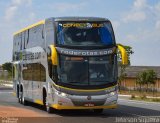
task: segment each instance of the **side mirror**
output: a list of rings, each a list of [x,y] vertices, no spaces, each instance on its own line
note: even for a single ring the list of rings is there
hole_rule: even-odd
[[[128,63],[128,56],[125,48],[121,45],[117,45],[119,52],[120,50],[122,62],[123,65],[127,65]]]
[[[47,55],[49,60],[50,59],[52,63],[52,65],[57,65],[58,63],[57,53],[56,48],[52,45],[50,45],[47,50]]]

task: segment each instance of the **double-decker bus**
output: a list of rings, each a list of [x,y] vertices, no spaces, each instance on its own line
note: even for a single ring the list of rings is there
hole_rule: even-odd
[[[118,96],[117,91],[118,87],[117,86],[117,48],[114,34],[113,29],[111,23],[108,19],[103,18],[91,17],[58,17],[56,18],[52,18],[46,19],[25,28],[19,31],[14,34],[13,49],[13,65],[14,77],[13,75],[14,88],[19,102],[25,105],[29,102],[33,102],[44,106],[48,113],[52,111],[50,110],[57,109],[59,110],[64,109],[93,109],[93,111],[97,113],[102,113],[103,109],[116,108]]]

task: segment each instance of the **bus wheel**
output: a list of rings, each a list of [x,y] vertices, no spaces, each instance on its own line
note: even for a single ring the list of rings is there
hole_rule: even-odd
[[[52,113],[52,109],[53,110],[51,107],[47,106],[46,106],[46,110],[48,113]]]
[[[19,91],[18,101],[21,105],[22,103],[22,93],[23,92]]]
[[[21,100],[22,104],[26,106],[28,103],[25,99],[24,97],[24,93],[22,91],[22,95],[21,98],[22,96]]]
[[[95,112],[93,113],[100,114],[103,112],[103,109],[94,109],[93,111]]]
[[[43,94],[43,102],[45,110],[49,113],[52,113],[53,109],[49,106],[47,99],[47,95],[45,91]]]

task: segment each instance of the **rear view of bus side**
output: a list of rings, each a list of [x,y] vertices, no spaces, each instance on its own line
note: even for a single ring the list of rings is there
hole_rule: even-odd
[[[62,110],[63,109],[93,109],[93,111],[97,113],[102,113],[103,109],[116,108],[118,96],[117,91],[117,49],[114,34],[111,23],[108,19],[103,18],[91,17],[60,17],[56,18],[49,18],[34,24],[19,31],[14,34],[13,49],[13,69],[14,77],[13,75],[14,88],[19,102],[25,105],[29,102],[33,102],[44,106],[47,111],[50,112],[54,109]]]

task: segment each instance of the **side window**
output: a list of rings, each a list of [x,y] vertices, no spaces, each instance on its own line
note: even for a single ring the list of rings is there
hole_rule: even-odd
[[[29,29],[29,39],[27,44],[27,48],[29,48],[33,47],[34,35],[35,31],[34,28],[30,28],[32,29]]]
[[[24,48],[24,40],[25,32],[22,32],[21,35],[21,50],[25,49]]]
[[[34,64],[32,64],[33,72],[32,70],[33,74],[32,73],[33,76],[33,81],[40,81],[40,64],[36,63]]]
[[[22,38],[23,37],[22,39],[23,41],[23,49],[26,49],[26,32],[28,31],[24,31],[23,34]]]
[[[25,34],[24,39],[24,49],[26,49],[29,41],[29,30],[27,30],[23,33]]]
[[[21,36],[21,34],[18,34],[17,41],[17,48],[16,48],[19,52],[20,48]]]
[[[46,72],[45,68],[42,64],[38,63],[34,63],[32,64],[28,64],[23,66],[23,70],[22,75],[23,73],[23,79],[25,80],[34,81],[38,81],[45,82],[46,80]]]
[[[44,25],[39,25],[41,26],[32,27],[34,28],[29,29],[29,39],[27,44],[27,48],[29,48],[39,46],[44,47],[45,44],[44,39],[43,31]]]
[[[49,45],[54,44],[54,33],[55,29],[54,28],[54,24],[52,20],[47,20],[49,21],[46,21],[45,29],[46,39],[46,47],[47,49]]]
[[[14,59],[19,60],[20,59],[20,55],[21,45],[21,33],[17,35],[16,46],[16,50],[15,54],[16,58]]]
[[[32,68],[31,64],[26,64],[28,65],[23,65],[23,73],[22,71],[23,79],[26,80],[32,80]]]
[[[43,29],[44,31],[44,25],[41,25],[37,27],[37,36],[36,34],[37,38],[36,36],[37,42],[37,46],[45,47],[43,46],[45,45],[44,38],[44,34]]]
[[[44,66],[42,65],[40,65],[40,70],[41,74],[40,75],[41,81],[45,82],[46,80],[46,71]]]
[[[22,33],[20,33],[19,36],[19,50],[22,50]]]
[[[12,53],[13,56],[12,57],[13,61],[17,59],[15,59],[16,47],[16,42],[17,36],[15,34],[13,41],[13,55]]]

